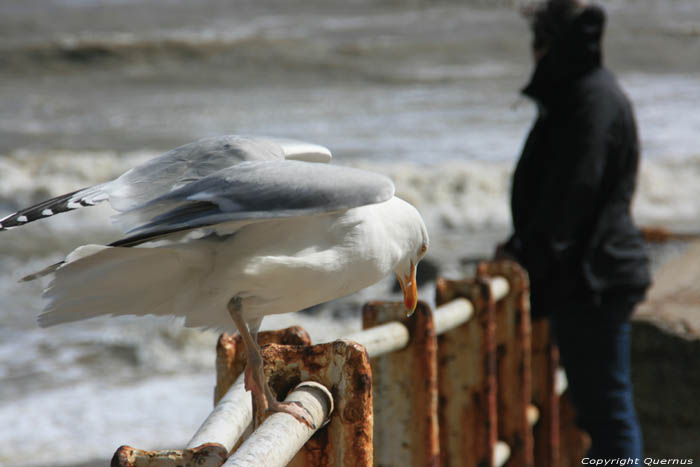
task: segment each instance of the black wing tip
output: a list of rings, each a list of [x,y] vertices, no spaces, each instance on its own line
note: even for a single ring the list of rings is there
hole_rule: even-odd
[[[73,192],[65,194],[46,200],[34,205],[20,210],[5,217],[0,220],[0,231],[4,231],[19,227],[31,222],[41,219],[47,218],[57,214],[74,210],[80,207],[90,206],[95,203],[89,203],[79,199],[72,202],[73,196],[84,190],[78,190]]]
[[[28,223],[44,218],[53,216],[55,213],[50,209],[42,209],[38,210],[33,207],[31,207],[12,214],[3,219],[0,225],[0,231],[5,231],[22,226]]]

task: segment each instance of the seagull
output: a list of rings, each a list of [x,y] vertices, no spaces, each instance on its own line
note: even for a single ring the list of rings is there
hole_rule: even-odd
[[[21,280],[33,280],[43,276],[52,277],[42,295],[46,305],[37,322],[43,327],[105,315],[173,315],[185,317],[185,326],[231,330],[235,325],[247,348],[245,386],[255,400],[257,410],[288,413],[311,427],[306,411],[297,404],[278,401],[265,381],[262,357],[255,338],[265,315],[294,312],[344,296],[370,286],[394,271],[402,290],[407,313],[412,313],[417,303],[416,265],[428,250],[429,237],[421,216],[412,205],[394,196],[394,185],[389,178],[372,172],[329,164],[332,153],[325,147],[296,140],[230,135],[200,140],[174,149],[133,168],[113,180],[47,200],[0,219],[0,231],[10,230],[39,219],[107,201],[116,212],[113,219],[125,232],[125,237],[108,245],[86,245],[78,247],[63,260]]]

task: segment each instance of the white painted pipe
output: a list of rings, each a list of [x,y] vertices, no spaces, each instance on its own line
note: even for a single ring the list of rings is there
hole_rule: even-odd
[[[249,426],[252,420],[252,403],[251,394],[244,389],[244,373],[241,373],[232,386],[218,403],[189,442],[186,448],[193,448],[206,443],[218,443],[224,446],[230,452]]]
[[[228,459],[224,464],[225,467],[285,467],[314,433],[329,418],[333,408],[333,399],[329,391],[319,383],[311,382],[304,382],[296,387],[294,391],[287,396],[286,401],[298,401],[308,411],[312,421],[316,428],[311,428],[287,413],[275,413],[269,416]]]
[[[434,315],[434,321],[435,331],[438,335],[455,328],[468,321],[472,316],[474,309],[472,303],[468,300],[464,298],[457,298],[441,306],[436,308]]]
[[[502,467],[508,460],[510,456],[511,451],[509,445],[504,442],[499,440],[496,444],[494,448],[494,466],[498,467]]]
[[[464,298],[458,298],[436,308],[434,315],[435,330],[438,335],[455,328],[468,321],[471,317],[474,311],[473,304],[468,300]],[[499,276],[490,279],[490,284],[491,292],[494,302],[501,300],[509,293],[509,282],[504,278]]]
[[[555,390],[556,394],[560,396],[567,390],[568,386],[568,380],[564,369],[560,367],[556,370],[555,377]]]
[[[490,286],[494,303],[504,298],[508,294],[510,289],[508,281],[502,277],[498,276],[490,279]]]
[[[395,321],[351,334],[344,337],[344,339],[356,342],[364,346],[368,353],[369,357],[374,357],[402,349],[407,346],[410,338],[408,330],[404,325],[396,321]]]
[[[530,404],[529,404],[526,409],[526,417],[530,426],[532,427],[538,422],[539,418],[540,415],[539,410],[536,405]]]
[[[344,338],[362,344],[367,350],[368,354],[371,358],[402,349],[408,344],[410,337],[408,330],[404,325],[398,322],[391,322],[345,336]],[[468,321],[472,316],[474,309],[472,303],[464,298],[458,298],[436,308],[434,315],[435,331],[438,335],[455,328]],[[490,278],[490,283],[493,299],[497,301],[505,297],[509,291],[508,281],[502,277]]]
[[[219,402],[187,445],[187,448],[193,448],[206,443],[218,443],[224,446],[230,451],[244,434],[252,420],[252,408],[251,395],[244,389],[243,374],[241,374],[226,394]],[[371,358],[405,348],[410,338],[407,328],[399,322],[391,322],[349,335],[344,338],[360,343],[366,348]],[[458,298],[436,309],[434,315],[436,334],[441,334],[466,322],[471,318],[474,310],[471,302],[463,298]],[[490,280],[493,297],[495,301],[502,299],[509,291],[508,281],[501,277],[495,277]]]

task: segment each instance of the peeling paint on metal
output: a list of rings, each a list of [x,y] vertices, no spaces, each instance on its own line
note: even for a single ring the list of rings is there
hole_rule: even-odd
[[[532,429],[528,419],[528,408],[532,400],[531,381],[531,334],[529,312],[529,285],[527,275],[521,267],[512,261],[495,261],[486,264],[485,271],[488,275],[503,277],[508,283],[508,294],[495,303],[495,314],[497,357],[497,386],[498,438],[509,446],[509,456],[505,465],[515,467],[532,467],[534,462]]]
[[[473,303],[474,316],[464,324],[439,336],[438,341],[439,364],[438,369],[440,440],[440,464],[444,466],[493,466],[497,424],[495,382],[494,311],[489,282],[483,266],[479,266],[477,278],[459,281],[437,280],[436,302],[438,306],[460,297],[468,299]]]
[[[192,449],[177,450],[146,451],[127,446],[121,446],[115,453],[111,461],[110,467],[220,467],[225,461],[228,454],[226,448],[218,444],[208,443]]]
[[[406,348],[371,359],[374,378],[375,458],[377,465],[388,466],[438,466],[439,444],[437,410],[437,344],[432,309],[423,302],[419,302],[414,314],[407,318],[404,302],[370,302],[363,307],[363,329],[370,328],[394,321],[402,323],[409,331],[409,341]]]

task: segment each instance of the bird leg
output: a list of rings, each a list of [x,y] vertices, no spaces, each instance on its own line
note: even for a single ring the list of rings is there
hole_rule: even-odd
[[[257,409],[262,411],[283,412],[290,414],[299,421],[313,429],[315,428],[306,409],[296,402],[279,402],[270,389],[265,378],[264,372],[263,359],[258,346],[250,332],[242,315],[242,298],[234,297],[228,302],[228,310],[246,346],[247,364],[245,371],[245,389],[250,391],[255,400]]]

